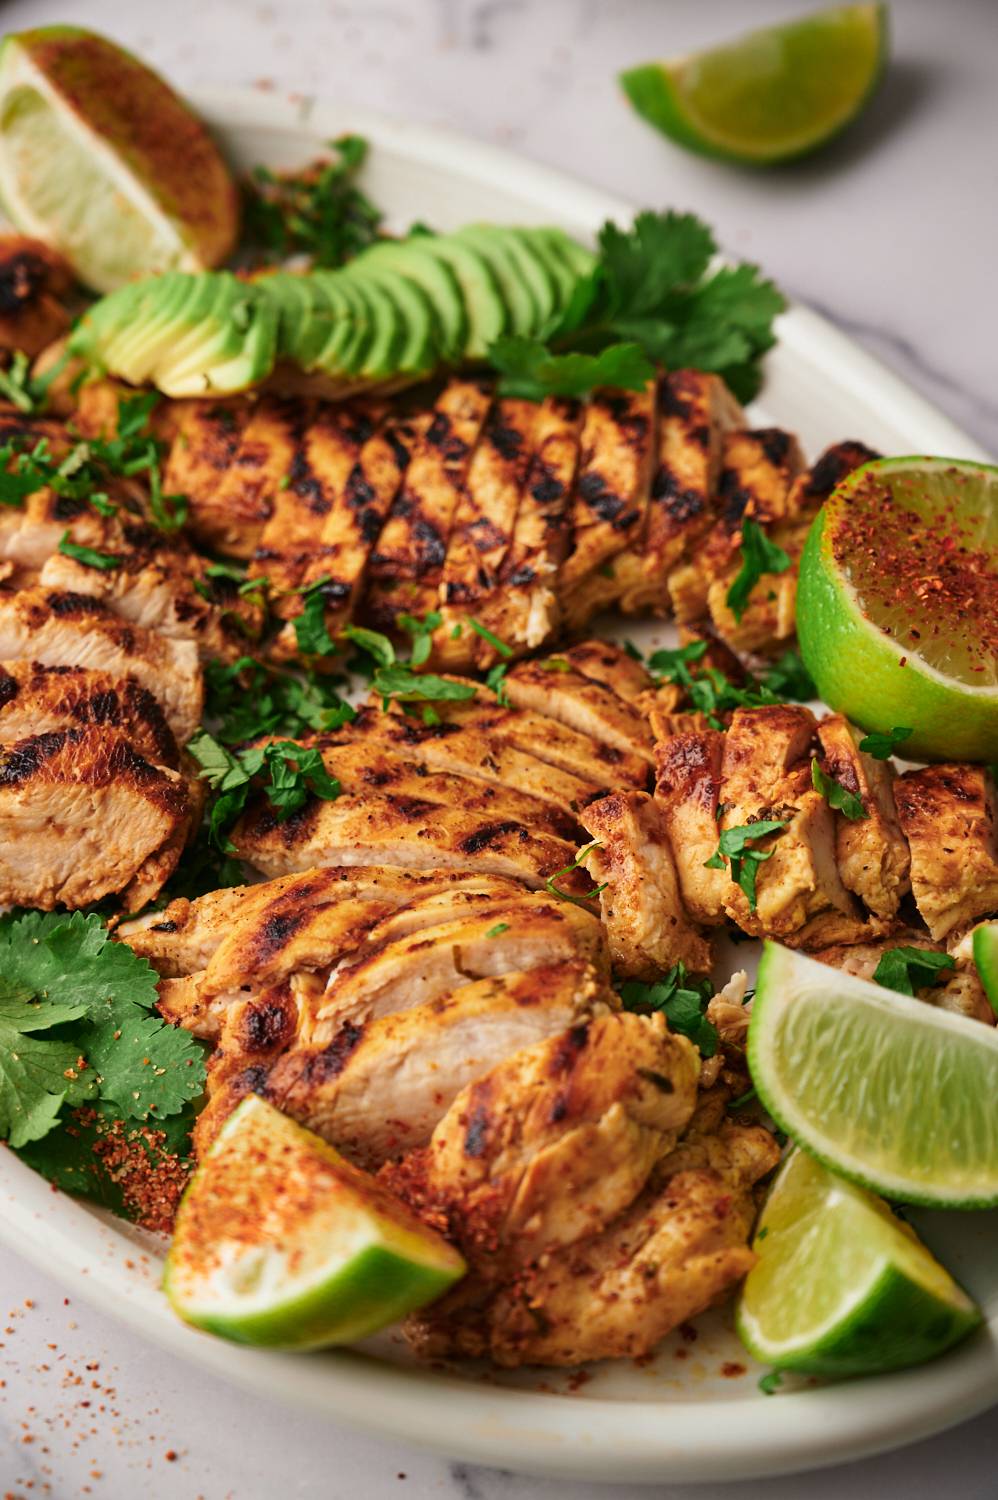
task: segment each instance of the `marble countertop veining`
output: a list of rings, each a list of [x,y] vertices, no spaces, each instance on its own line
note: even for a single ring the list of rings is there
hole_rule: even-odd
[[[993,284],[998,215],[994,160],[998,129],[994,68],[998,50],[998,7],[990,0],[893,0],[893,68],[867,117],[821,158],[773,173],[745,173],[678,153],[629,113],[613,81],[619,67],[723,38],[746,26],[800,11],[800,0],[549,0],[142,0],[4,0],[4,30],[59,21],[94,26],[141,52],[182,87],[247,85],[337,97],[396,116],[460,129],[560,167],[639,203],[693,208],[714,224],[726,249],[759,262],[793,295],[819,309],[898,371],[992,451],[998,453],[998,305]],[[599,1500],[611,1487],[559,1484],[461,1465],[269,1406],[161,1353],[93,1311],[11,1252],[0,1253],[0,1492],[24,1500],[147,1496],[161,1500],[503,1500]],[[982,1500],[995,1494],[991,1415],[896,1455],[813,1475],[737,1485],[661,1486],[662,1500],[834,1500],[848,1493],[888,1500]],[[630,1500],[651,1492],[624,1485],[611,1493]]]

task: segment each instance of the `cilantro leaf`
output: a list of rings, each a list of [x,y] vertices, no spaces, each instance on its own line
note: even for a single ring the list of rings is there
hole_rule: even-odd
[[[59,1015],[47,1025],[84,1015],[93,1015],[104,1001],[126,999],[152,1010],[157,1003],[157,975],[146,961],[138,958],[127,946],[112,942],[104,924],[96,914],[47,914],[31,912],[21,916],[9,915],[0,918],[0,971],[7,982],[27,989]],[[76,1013],[72,1017],[61,1014],[68,1007]]]
[[[704,1057],[711,1057],[717,1052],[719,1033],[703,1012],[713,995],[713,987],[709,979],[689,981],[686,965],[679,960],[662,979],[650,984],[635,980],[623,982],[618,988],[624,1010],[657,1010],[664,1014],[671,1030],[687,1037],[697,1046]]]
[[[783,1376],[780,1371],[773,1369],[758,1379],[757,1386],[764,1395],[770,1396],[777,1393],[783,1384]]]
[[[246,807],[254,778],[262,775],[264,791],[280,822],[284,821],[306,804],[310,796],[333,801],[340,793],[340,783],[327,772],[319,750],[289,740],[231,752],[203,729],[188,742],[187,749],[201,767],[201,776],[216,794],[209,816],[210,839],[224,852],[235,853],[235,847],[228,838],[228,830]]]
[[[910,727],[894,727],[885,732],[871,732],[859,741],[859,749],[879,760],[886,760],[896,752],[898,745],[909,738],[915,731]]]
[[[275,173],[263,166],[257,167],[243,185],[243,227],[245,244],[251,253],[268,262],[282,261],[296,254],[307,253],[316,267],[337,267],[376,240],[382,214],[356,184],[356,177],[367,155],[367,141],[349,133],[327,143],[335,154],[330,158],[316,161],[297,172]]]
[[[469,618],[471,629],[489,644],[502,657],[509,660],[513,655],[513,648],[503,641],[484,625],[474,618]]]
[[[413,645],[411,653],[410,664],[414,667],[423,665],[429,658],[432,648],[432,633],[442,624],[442,617],[438,611],[431,611],[422,619],[407,613],[402,613],[397,618],[397,624],[413,636]]]
[[[580,897],[562,890],[556,883],[562,876],[584,867],[585,856],[592,850],[601,846],[601,840],[594,840],[582,848],[572,863],[556,871],[546,879],[545,886],[548,893],[561,900],[580,906],[587,906],[589,902],[607,888],[607,881],[595,887],[584,897]]]
[[[917,990],[934,986],[942,982],[944,976],[942,971],[955,967],[955,960],[950,954],[912,947],[903,946],[885,951],[882,955],[873,976],[874,982],[903,994],[914,996]]]
[[[658,649],[648,659],[649,670],[663,681],[689,686],[692,681],[692,675],[689,670],[690,664],[701,660],[708,649],[708,642],[704,639],[692,641],[685,646],[675,649]]]
[[[811,764],[812,786],[821,794],[832,809],[841,811],[846,818],[853,821],[869,818],[869,814],[860,796],[850,791],[841,783],[824,772],[817,758],[813,756]]]
[[[404,702],[423,701],[465,701],[473,697],[476,691],[474,684],[450,680],[431,673],[415,673],[406,663],[397,663],[392,665],[379,667],[372,680],[372,690],[384,699],[394,698]]]
[[[84,565],[103,571],[114,570],[120,566],[122,560],[118,555],[103,553],[91,548],[73,543],[70,539],[70,533],[67,528],[60,540],[58,548],[60,553]]]
[[[508,664],[504,662],[499,662],[489,670],[486,676],[486,686],[495,693],[498,706],[509,707],[508,686],[506,682],[506,678],[508,671]]]
[[[817,697],[817,688],[798,651],[789,649],[761,673],[761,683],[769,691],[780,698],[806,702]]]
[[[772,857],[774,850],[763,851],[755,847],[755,840],[766,835],[782,832],[788,822],[770,819],[735,827],[721,832],[717,852],[704,862],[705,867],[723,869],[726,859],[730,862],[731,879],[741,888],[747,899],[750,912],[755,912],[757,905],[757,883],[758,865]]]
[[[742,523],[742,538],[740,550],[742,561],[740,570],[728,590],[725,601],[737,620],[741,619],[753,588],[765,574],[777,574],[787,571],[791,565],[791,559],[785,550],[770,540],[757,522],[748,516]]]
[[[354,625],[348,624],[343,631],[347,638],[374,659],[379,666],[386,667],[392,666],[396,661],[396,653],[393,644],[389,638],[380,632]]]
[[[501,395],[539,401],[548,395],[582,398],[601,386],[641,391],[654,378],[655,368],[647,354],[635,342],[620,342],[611,344],[597,354],[583,352],[553,353],[542,341],[517,335],[504,335],[492,343],[487,352],[488,359],[501,376],[498,387]]]
[[[322,579],[305,589],[302,613],[294,617],[293,623],[298,649],[305,656],[327,656],[336,653],[336,644],[330,636],[326,621],[327,596],[325,592],[329,579]]]

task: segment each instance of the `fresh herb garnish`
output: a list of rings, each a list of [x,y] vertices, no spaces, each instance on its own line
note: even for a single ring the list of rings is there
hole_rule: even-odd
[[[779,1370],[773,1370],[758,1379],[758,1389],[767,1396],[776,1394],[782,1386],[783,1376]]]
[[[753,589],[764,575],[787,572],[791,565],[791,558],[786,551],[768,538],[760,525],[750,517],[743,519],[741,528],[742,538],[740,548],[741,566],[726,595],[726,603],[733,613],[737,622],[741,620]]]
[[[798,651],[789,648],[773,663],[763,670],[760,679],[761,686],[780,699],[805,702],[817,697],[817,688]]]
[[[91,548],[73,543],[70,539],[70,533],[68,528],[61,537],[58,547],[60,553],[86,566],[103,571],[109,571],[118,568],[121,563],[121,556],[104,553]]]
[[[894,754],[898,745],[909,738],[914,732],[912,727],[894,727],[885,732],[872,732],[859,741],[860,750],[879,760],[886,760]]]
[[[716,246],[711,231],[693,215],[671,212],[638,214],[629,232],[607,222],[599,236],[599,259],[593,272],[579,284],[563,317],[543,341],[504,336],[491,346],[488,357],[503,377],[499,390],[536,400],[550,394],[581,396],[602,385],[641,391],[660,364],[673,368],[688,366],[721,373],[738,398],[748,401],[758,388],[760,355],[773,344],[772,322],[785,305],[781,294],[748,263],[709,270]]]
[[[509,930],[510,923],[504,922],[499,922],[487,931],[485,936],[490,939],[496,937]]]
[[[413,643],[409,665],[415,667],[423,665],[429,658],[432,648],[432,635],[442,622],[442,617],[438,611],[431,611],[422,619],[407,613],[400,614],[397,618],[398,625],[413,637]]]
[[[303,611],[293,619],[293,623],[298,649],[304,656],[326,656],[335,654],[337,647],[328,630],[326,616],[328,578],[323,578],[303,589]]]
[[[757,1091],[755,1087],[752,1087],[743,1094],[731,1101],[728,1107],[732,1110],[743,1108],[757,1098]]]
[[[770,819],[731,828],[721,833],[717,851],[705,863],[705,867],[723,869],[727,859],[730,863],[731,878],[740,887],[747,898],[750,912],[756,911],[758,865],[772,857],[774,850],[763,851],[755,847],[755,840],[770,834],[783,832],[788,822]]]
[[[508,663],[500,662],[490,669],[486,676],[486,686],[495,694],[498,706],[509,707],[508,685],[506,680],[508,671]]]
[[[381,697],[384,709],[392,699],[402,702],[466,701],[474,696],[476,689],[474,684],[450,680],[431,673],[421,673],[413,670],[426,621],[434,618],[434,611],[422,621],[407,617],[420,630],[415,635],[413,656],[409,661],[399,660],[392,642],[385,634],[362,627],[347,625],[343,633],[377,664],[371,678],[372,692]],[[428,649],[418,660],[425,660],[429,653]]]
[[[13,353],[8,367],[0,370],[0,395],[25,414],[36,414],[44,409],[47,402],[48,390],[55,378],[64,368],[68,359],[68,352],[63,354],[53,367],[43,376],[32,376],[31,371],[31,361],[24,351],[18,350]]]
[[[545,887],[548,892],[559,899],[581,906],[587,906],[589,902],[607,888],[607,881],[595,887],[583,898],[564,891],[557,886],[556,881],[563,876],[584,867],[584,861],[587,854],[596,848],[601,847],[601,840],[594,840],[582,848],[572,863],[556,871],[546,879]]]
[[[876,983],[908,996],[914,996],[917,990],[935,986],[942,982],[944,977],[943,970],[955,968],[955,960],[950,954],[912,947],[903,946],[885,951],[882,955],[872,977]]]
[[[847,819],[854,821],[868,818],[869,814],[860,796],[847,789],[843,784],[824,772],[817,758],[813,757],[811,763],[812,786],[824,797],[830,808],[842,812]]]
[[[693,706],[706,716],[711,727],[721,731],[724,726],[719,716],[738,707],[758,707],[775,705],[790,699],[802,701],[815,696],[816,690],[797,653],[788,650],[758,678],[747,674],[744,686],[737,686],[718,668],[703,662],[709,643],[701,638],[677,649],[661,649],[652,654],[648,662],[649,669],[656,675],[659,683],[670,682],[685,688]]]
[[[296,254],[308,254],[314,267],[338,267],[375,241],[383,215],[357,186],[355,179],[367,155],[367,141],[350,133],[328,142],[336,156],[314,162],[297,172],[277,173],[259,165],[244,186],[244,237],[250,252],[269,262],[283,261]]]
[[[199,1045],[187,1032],[164,1023],[155,1012],[157,974],[125,945],[113,943],[99,916],[31,913],[0,917],[0,1136],[16,1148],[42,1140],[53,1128],[64,1104],[71,1107],[90,1101],[105,1101],[122,1120],[144,1121],[176,1114],[202,1091],[206,1077]]]
[[[513,648],[503,641],[480,622],[473,617],[468,619],[472,630],[488,643],[502,657],[509,660],[513,655]]]
[[[230,746],[251,739],[277,735],[291,740],[308,731],[333,732],[356,718],[356,710],[339,696],[330,678],[309,672],[285,673],[269,669],[251,656],[243,656],[231,664],[212,659],[205,664],[206,695],[205,716],[215,738]]]
[[[619,984],[618,989],[624,1009],[635,1011],[654,1010],[664,1014],[671,1030],[689,1038],[697,1046],[704,1057],[711,1057],[717,1052],[718,1034],[713,1024],[706,1019],[705,1010],[715,991],[709,979],[690,980],[685,964],[679,960],[661,980],[649,984],[634,980]]]
[[[310,796],[332,801],[340,794],[339,782],[327,773],[319,749],[304,747],[292,741],[282,741],[234,752],[227,749],[203,729],[188,743],[187,748],[201,768],[200,774],[216,795],[209,816],[210,837],[217,847],[228,853],[237,852],[228,837],[229,829],[245,808],[255,778],[262,777],[265,793],[279,821],[283,821],[304,806]]]

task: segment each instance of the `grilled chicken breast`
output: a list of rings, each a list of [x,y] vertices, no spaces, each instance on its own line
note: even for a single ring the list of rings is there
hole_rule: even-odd
[[[667,823],[661,806],[644,792],[628,791],[609,795],[590,804],[581,815],[584,826],[596,841],[582,859],[595,884],[603,887],[599,899],[615,970],[623,978],[653,981],[678,961],[695,973],[706,973],[711,967],[710,946],[687,918],[680,894],[677,873],[670,846]]]
[[[179,769],[180,757],[176,742],[157,699],[133,677],[119,678],[106,673],[72,666],[45,666],[34,661],[0,662],[0,742],[7,742],[69,728],[100,727],[119,732],[143,758],[156,765]]]
[[[954,968],[941,970],[938,975],[939,982],[917,990],[917,999],[994,1026],[997,1018],[986,996],[971,954],[958,957]],[[918,931],[902,929],[893,933],[889,938],[870,943],[832,946],[812,952],[812,957],[862,979],[873,980],[878,966],[885,953],[897,947],[916,948],[934,952],[945,951],[942,946]]]
[[[185,745],[199,725],[203,702],[203,684],[196,647],[189,641],[172,640],[118,618],[106,604],[87,595],[35,588],[12,593],[0,592],[0,660],[26,659],[44,666],[75,666],[108,673],[119,678],[133,677],[159,700],[177,742]]]
[[[706,862],[714,856],[718,842],[718,823],[724,734],[709,728],[676,734],[656,743],[656,801],[662,809],[665,828],[676,865],[683,902],[691,918],[701,924],[720,925],[725,919],[730,880],[727,870],[709,867]]]
[[[578,733],[599,740],[628,757],[619,776],[644,786],[652,760],[652,739],[646,720],[636,707],[619,696],[602,682],[575,669],[565,658],[556,656],[543,661],[521,662],[505,678],[506,695],[512,706],[555,718]]]
[[[946,938],[982,917],[998,911],[998,812],[994,780],[984,766],[941,763],[905,773],[893,785],[899,821],[911,852],[911,886],[918,909],[934,940]]]
[[[186,787],[178,772],[148,763],[119,733],[90,727],[43,733],[0,746],[0,903],[49,909],[61,904],[76,908],[119,892],[127,910],[136,910],[152,899],[175,868],[190,827],[190,805]]]
[[[0,349],[11,353],[21,351],[32,358],[68,330],[70,319],[65,303],[72,289],[73,277],[68,265],[61,257],[42,242],[25,236],[11,234],[0,237]]]
[[[901,900],[910,888],[910,859],[908,847],[898,822],[893,795],[894,772],[889,762],[876,760],[859,749],[860,734],[842,715],[828,715],[819,723],[818,732],[827,774],[861,800],[865,817],[850,819],[840,812],[835,815],[836,858],[843,884],[860,898],[871,911],[883,918],[894,917]]]

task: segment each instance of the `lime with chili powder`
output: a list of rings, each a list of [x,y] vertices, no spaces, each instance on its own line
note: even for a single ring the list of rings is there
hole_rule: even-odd
[[[802,655],[824,701],[867,730],[887,733],[896,725],[912,726],[902,750],[909,759],[992,761],[998,760],[998,467],[944,458],[903,457],[872,462],[855,471],[835,490],[814,523],[802,555],[797,605],[797,625]]]
[[[256,1096],[249,1096],[229,1117],[191,1182],[181,1204],[164,1275],[164,1289],[177,1314],[192,1325],[242,1344],[289,1349],[306,1349],[353,1342],[395,1322],[446,1291],[467,1269],[458,1253],[373,1177],[345,1160],[331,1146]]]

